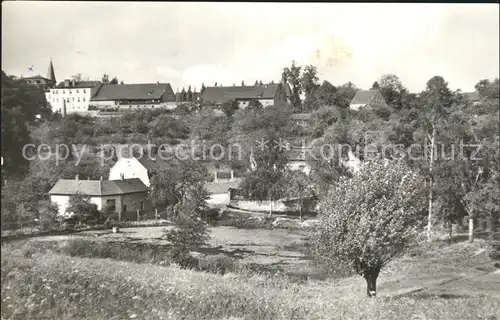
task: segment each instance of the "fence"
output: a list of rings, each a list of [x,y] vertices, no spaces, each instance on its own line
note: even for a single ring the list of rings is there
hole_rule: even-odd
[[[167,208],[162,210],[155,209],[149,210],[142,210],[128,211],[119,213],[117,212],[109,213],[107,217],[117,221],[123,221],[121,222],[130,221],[137,221],[152,220],[167,219],[172,216],[173,213],[171,208]]]

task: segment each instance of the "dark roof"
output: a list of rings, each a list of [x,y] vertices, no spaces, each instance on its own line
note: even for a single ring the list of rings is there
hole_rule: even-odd
[[[132,178],[134,179],[114,180],[79,180],[73,179],[69,180],[65,179],[59,179],[58,181],[49,192],[49,194],[60,195],[73,195],[77,193],[82,193],[91,196],[102,196],[115,195],[128,194],[142,192],[147,192],[148,188],[144,184],[139,178]]]
[[[91,99],[95,101],[104,100],[139,100],[162,99],[165,101],[175,101],[175,95],[169,83],[152,83],[148,84],[102,84],[100,87]]]
[[[291,117],[294,120],[302,120],[309,121],[312,115],[311,113],[295,113],[297,114],[292,114]]]
[[[205,184],[205,187],[209,193],[210,194],[223,194],[228,192],[230,188],[236,189],[239,188],[240,183],[242,179],[234,179],[236,180],[225,182],[213,182]]]
[[[275,96],[280,84],[266,84],[268,85],[248,86],[238,86],[216,87],[206,87],[201,97],[202,100],[207,103],[211,102],[216,103],[223,103],[231,100],[246,99],[244,100],[253,99],[273,99]]]
[[[465,92],[463,94],[466,100],[470,101],[475,102],[480,100],[480,94],[477,92]]]
[[[40,75],[34,75],[36,76],[24,77],[20,78],[23,80],[39,79],[43,79],[48,81],[50,81],[48,82],[53,81],[48,78],[44,77]]]
[[[379,104],[386,105],[385,100],[381,103],[373,100],[378,96],[383,98],[379,90],[359,90],[353,98],[350,104],[366,104],[364,105],[371,104]]]

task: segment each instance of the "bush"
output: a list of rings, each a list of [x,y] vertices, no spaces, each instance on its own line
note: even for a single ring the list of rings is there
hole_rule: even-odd
[[[198,269],[201,271],[205,271],[216,274],[225,274],[229,272],[235,272],[237,265],[233,259],[223,254],[219,254],[217,255],[209,256],[199,259],[198,264]]]
[[[273,229],[272,222],[274,220],[267,218],[229,218],[223,220],[217,221],[217,226],[228,226],[235,227],[239,229]]]

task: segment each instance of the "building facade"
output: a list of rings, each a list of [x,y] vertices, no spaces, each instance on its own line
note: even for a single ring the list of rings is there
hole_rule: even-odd
[[[122,111],[142,109],[164,108],[169,109],[175,109],[177,105],[175,95],[170,84],[166,83],[156,83],[152,84],[104,84],[98,87],[92,97],[90,103],[90,110],[113,111]]]
[[[96,204],[98,210],[108,210],[112,212],[122,213],[134,211],[138,210],[142,211],[150,209],[150,205],[148,199],[148,189],[139,178],[129,179],[123,179],[118,181],[100,180],[79,180],[77,176],[74,180],[60,179],[58,181],[49,192],[51,201],[58,205],[58,211],[59,215],[63,216],[67,215],[67,210],[71,196],[78,194],[78,193],[90,196],[90,202]]]
[[[49,90],[46,94],[46,98],[52,108],[53,112],[58,112],[62,114],[75,113],[88,113],[90,101],[92,96],[101,84],[99,81],[84,81],[78,82],[71,80],[66,80],[56,87]]]
[[[251,86],[245,86],[205,87],[201,96],[201,103],[204,105],[221,106],[225,103],[236,102],[240,109],[246,109],[252,101],[257,100],[263,107],[267,107],[289,102],[289,98],[291,94],[290,88],[287,83],[280,83],[278,84],[259,84]]]

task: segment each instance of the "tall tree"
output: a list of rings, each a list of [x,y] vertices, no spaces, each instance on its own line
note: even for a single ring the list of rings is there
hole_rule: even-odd
[[[452,103],[452,93],[448,87],[448,83],[440,76],[436,76],[428,80],[425,91],[421,94],[424,105],[424,110],[422,118],[422,128],[426,134],[426,144],[428,158],[427,161],[427,167],[429,192],[428,199],[428,216],[427,237],[428,241],[432,241],[432,227],[434,222],[433,209],[435,181],[434,163],[436,159],[435,149],[436,141],[436,137],[438,133],[438,127],[449,114]]]
[[[380,91],[384,98],[387,104],[399,110],[402,106],[402,94],[407,91],[398,77],[394,74],[386,74],[381,77],[378,83],[380,87]]]
[[[290,98],[293,109],[298,111],[302,110],[302,102],[300,97],[303,91],[303,88],[301,78],[301,73],[302,67],[297,65],[295,61],[292,61],[292,64],[290,68],[288,67],[284,68],[282,75],[282,78],[288,82],[292,88],[292,95]]]
[[[118,84],[119,82],[118,78],[116,77],[115,77],[108,83],[113,84]]]
[[[312,65],[308,65],[304,67],[301,79],[302,85],[305,95],[305,99],[303,105],[303,112],[317,109],[319,106],[319,102],[315,94],[315,93],[319,86],[318,82],[319,78],[317,75],[317,68]]]
[[[329,82],[325,80],[319,87],[316,91],[315,94],[319,102],[320,106],[325,105],[334,105],[335,103],[335,95],[337,90],[338,89]]]

